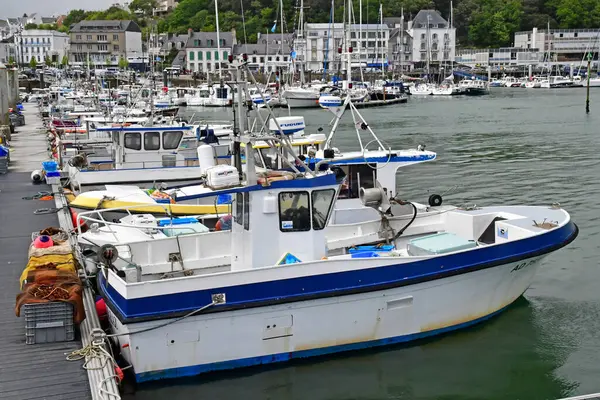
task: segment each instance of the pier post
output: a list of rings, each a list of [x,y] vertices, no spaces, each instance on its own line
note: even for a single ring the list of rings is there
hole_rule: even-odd
[[[7,125],[8,123],[9,94],[8,81],[8,75],[6,66],[0,62],[0,125]]]
[[[590,96],[590,80],[591,62],[592,54],[588,52],[587,61],[587,72],[586,76],[587,80],[586,95],[586,113],[590,112],[589,106]]]

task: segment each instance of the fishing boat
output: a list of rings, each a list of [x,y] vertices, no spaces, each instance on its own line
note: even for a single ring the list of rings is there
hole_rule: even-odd
[[[463,93],[468,96],[476,96],[489,94],[489,88],[487,82],[482,80],[474,79],[465,79],[460,82],[459,85]]]

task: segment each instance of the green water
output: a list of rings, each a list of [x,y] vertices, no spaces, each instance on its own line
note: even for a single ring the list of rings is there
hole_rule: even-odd
[[[253,368],[242,371],[141,386],[129,399],[292,399],[305,400],[387,399],[428,400],[481,399],[542,400],[600,391],[600,270],[598,266],[600,205],[596,201],[600,193],[600,90],[592,90],[591,114],[584,113],[585,89],[554,90],[507,88],[495,90],[490,96],[479,98],[416,98],[403,105],[361,111],[378,135],[394,148],[411,148],[423,143],[439,157],[435,162],[403,169],[398,177],[400,193],[406,198],[424,202],[428,193],[453,190],[445,196],[445,201],[452,204],[475,203],[480,206],[499,204],[548,204],[558,202],[569,211],[580,228],[580,237],[569,246],[548,256],[526,295],[499,316],[479,326],[415,344],[303,361],[285,365]],[[336,145],[344,150],[357,146],[352,123],[349,117],[341,127]],[[304,112],[310,133],[329,122],[329,115],[320,109]],[[227,116],[223,110],[197,110],[185,112],[221,120]]]

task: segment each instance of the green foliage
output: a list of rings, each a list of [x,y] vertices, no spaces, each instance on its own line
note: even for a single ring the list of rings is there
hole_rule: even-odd
[[[523,12],[521,0],[480,0],[478,8],[471,15],[468,33],[468,37],[469,41],[483,47],[490,47],[511,46],[514,32],[519,29]]]
[[[121,57],[118,62],[118,65],[120,69],[127,69],[129,64],[129,63],[126,58]]]
[[[44,60],[45,65],[49,67],[52,66],[52,59],[48,56],[46,56]]]
[[[63,21],[63,25],[69,28],[70,26],[75,24],[83,20],[87,17],[90,12],[82,10],[83,9],[74,9],[69,12],[69,13]]]
[[[25,25],[25,29],[28,30],[33,29],[37,29],[38,27],[38,25],[34,23],[29,23]]]
[[[16,61],[14,57],[12,56],[10,56],[8,60],[8,64],[12,66],[15,65],[16,65]]]
[[[35,57],[31,57],[29,64],[29,66],[33,69],[35,69],[37,66],[37,61]]]
[[[67,55],[64,55],[61,61],[61,65],[64,67],[65,67],[69,64],[69,60]]]

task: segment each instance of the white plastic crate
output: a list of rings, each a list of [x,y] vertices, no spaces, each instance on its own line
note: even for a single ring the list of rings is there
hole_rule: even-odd
[[[41,303],[27,304],[23,305],[23,314],[25,315],[26,327],[26,344],[34,344],[73,341],[75,337],[75,332],[73,320],[73,305],[65,302],[51,302],[49,303]]]

